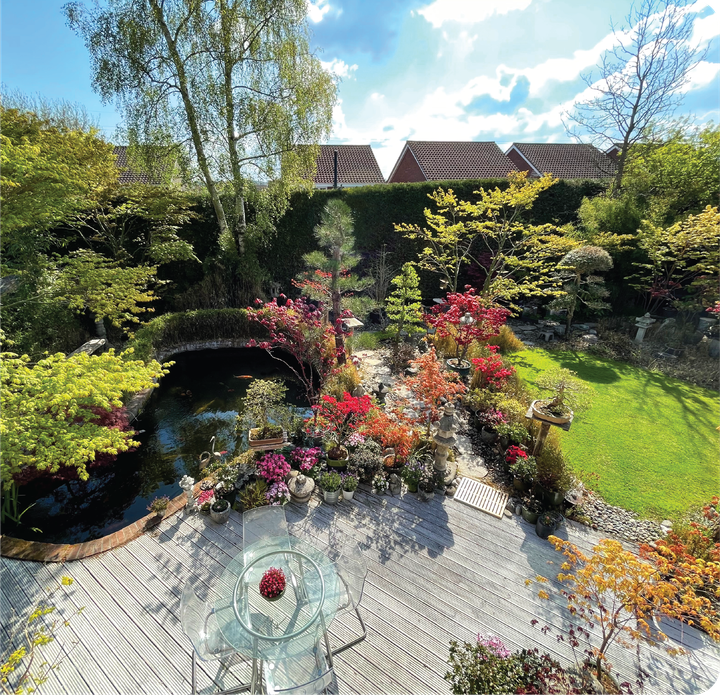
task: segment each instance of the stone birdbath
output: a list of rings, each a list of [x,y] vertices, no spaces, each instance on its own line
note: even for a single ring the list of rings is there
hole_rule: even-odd
[[[288,489],[289,489],[292,501],[299,503],[307,503],[309,500],[315,487],[315,481],[301,473],[293,476],[291,471],[291,477],[287,483]]]

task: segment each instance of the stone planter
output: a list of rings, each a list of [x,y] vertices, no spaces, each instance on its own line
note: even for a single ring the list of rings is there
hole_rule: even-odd
[[[543,407],[548,401],[537,400],[532,402],[531,409],[533,414],[536,419],[558,425],[562,425],[566,424],[572,420],[572,411],[564,416],[557,416],[544,412]]]
[[[328,504],[333,505],[337,504],[339,497],[341,493],[341,490],[331,491],[323,491],[323,496],[324,502]]]
[[[225,506],[222,511],[215,511],[214,507],[219,503],[217,501],[211,505],[210,512],[211,519],[215,522],[219,524],[223,524],[227,522],[229,518],[231,509],[231,505],[227,500],[223,500]]]

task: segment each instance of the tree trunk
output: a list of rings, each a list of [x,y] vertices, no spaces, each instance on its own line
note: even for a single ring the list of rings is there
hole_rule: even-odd
[[[215,183],[210,172],[199,129],[195,109],[189,95],[187,79],[183,63],[178,52],[175,42],[164,18],[162,7],[158,4],[158,0],[150,0],[150,5],[163,34],[172,60],[177,72],[179,89],[186,113],[199,166],[203,175],[213,206],[219,224],[220,234],[227,232],[228,228],[226,217]]]
[[[335,341],[337,353],[337,359],[338,365],[343,366],[346,362],[344,336],[342,328],[341,309],[341,300],[339,288],[339,278],[341,263],[341,250],[339,246],[333,246],[333,254],[334,266],[332,270],[331,285],[331,294],[335,328]]]

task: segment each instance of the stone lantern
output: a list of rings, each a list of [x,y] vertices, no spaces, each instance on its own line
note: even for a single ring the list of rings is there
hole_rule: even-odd
[[[642,343],[645,336],[647,330],[650,326],[656,322],[656,320],[652,318],[649,312],[644,315],[644,316],[637,319],[635,324],[638,329],[634,342],[638,344]]]
[[[444,413],[437,425],[433,437],[436,447],[434,465],[435,470],[443,474],[446,484],[453,479],[456,471],[456,464],[452,465],[450,471],[448,468],[448,463],[447,459],[449,451],[457,442],[455,435],[457,428],[456,421],[454,415],[455,409],[451,402],[444,406]]]
[[[194,506],[193,489],[195,481],[192,477],[186,475],[179,481],[179,485],[186,494],[186,498],[185,512],[191,512]]]

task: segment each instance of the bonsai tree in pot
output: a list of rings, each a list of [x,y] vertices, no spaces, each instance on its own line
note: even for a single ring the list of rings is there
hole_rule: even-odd
[[[154,513],[158,521],[162,519],[169,505],[170,500],[168,496],[155,497],[147,508],[147,510]]]
[[[544,373],[536,379],[536,384],[540,389],[552,392],[553,397],[549,399],[537,400],[532,403],[533,410],[539,417],[557,423],[569,421],[574,413],[586,409],[590,404],[590,397],[593,392],[591,388],[578,378],[576,373],[566,368],[555,368]]]
[[[468,375],[472,365],[465,359],[468,350],[473,341],[483,342],[498,335],[502,326],[510,314],[509,310],[496,306],[489,306],[487,301],[475,295],[475,289],[467,285],[464,293],[454,292],[449,293],[444,303],[434,306],[431,314],[426,314],[424,318],[427,324],[435,328],[435,340],[444,340],[455,347],[455,356],[447,361],[449,367],[463,375]]]
[[[321,396],[320,404],[316,411],[316,417],[313,425],[315,429],[323,432],[323,437],[327,444],[327,452],[329,465],[344,466],[347,461],[349,454],[346,444],[348,437],[364,423],[371,408],[372,404],[370,396],[353,397],[348,392],[344,392],[342,400],[338,400],[334,396],[326,395]]]
[[[238,418],[240,426],[244,429],[249,427],[249,442],[251,447],[271,443],[277,443],[276,440],[282,441],[283,435],[283,429],[280,424],[276,424],[280,417],[287,388],[283,383],[273,380],[256,379],[252,382],[243,401],[243,412]]]

